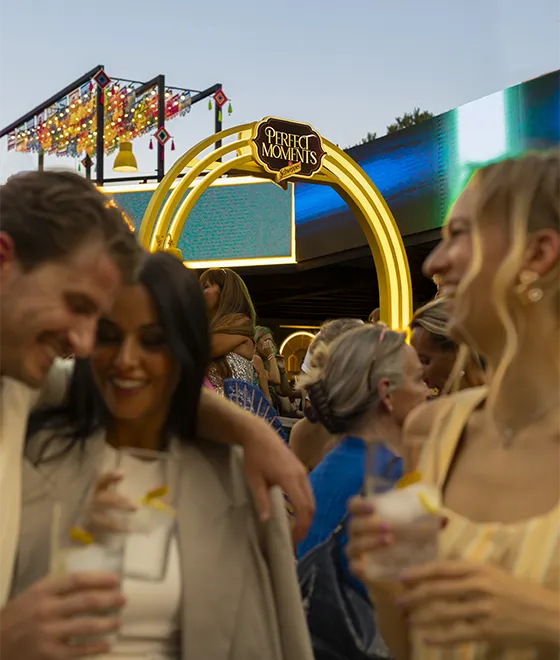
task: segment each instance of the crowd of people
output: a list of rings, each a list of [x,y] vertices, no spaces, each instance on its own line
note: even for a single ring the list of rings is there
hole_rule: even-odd
[[[10,660],[52,660],[93,657],[115,660],[492,660],[551,660],[560,654],[560,156],[547,151],[499,161],[477,169],[451,209],[440,242],[424,264],[424,274],[438,283],[438,297],[417,309],[405,334],[386,326],[378,309],[367,319],[326,320],[311,343],[296,382],[290,382],[271,329],[260,326],[246,283],[232,269],[212,268],[198,277],[169,253],[144,254],[116,208],[84,178],[67,172],[26,172],[10,178],[0,191],[0,601],[0,658]],[[173,523],[161,579],[151,581],[113,571],[53,571],[53,528],[70,528],[86,512],[110,539],[130,532],[115,522],[138,507],[121,493],[117,455],[129,449],[166,454],[178,471]],[[402,558],[403,535],[411,521],[392,518],[370,489],[381,482],[394,490],[435,493],[427,510],[433,524],[433,553],[427,560],[420,550],[387,577],[371,569],[389,556]],[[270,420],[293,407],[301,399],[301,417],[286,440]],[[137,487],[148,492],[148,460],[132,462]],[[232,382],[239,384],[255,406],[228,400]],[[134,551],[149,554],[151,540]]]

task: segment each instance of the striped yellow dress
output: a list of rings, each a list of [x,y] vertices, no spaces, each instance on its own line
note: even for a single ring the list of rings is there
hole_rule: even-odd
[[[560,505],[547,514],[513,524],[489,523],[476,523],[447,509],[443,513],[450,519],[440,538],[439,554],[442,559],[464,559],[496,565],[521,578],[557,589],[560,565]],[[419,469],[426,481],[442,487],[466,422],[470,415],[486,397],[486,388],[477,388],[458,393],[449,398],[449,406],[443,408],[435,424],[421,457]],[[436,650],[423,644],[419,637],[412,634],[413,660],[551,660],[550,654],[540,653],[532,648],[496,648],[484,643],[467,644],[450,650]]]

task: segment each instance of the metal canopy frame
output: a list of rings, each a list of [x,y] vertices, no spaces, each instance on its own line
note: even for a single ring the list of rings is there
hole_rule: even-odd
[[[96,183],[101,186],[106,183],[154,180],[161,181],[165,175],[165,147],[158,140],[157,145],[157,175],[116,178],[104,178],[104,124],[105,120],[102,90],[98,89],[96,105],[96,125],[97,135],[95,151],[96,167]],[[191,106],[212,96],[222,89],[222,83],[217,83],[202,91],[193,90],[175,87],[166,87],[165,76],[160,74],[147,82],[142,82],[115,77],[111,80],[139,86],[133,90],[138,96],[153,88],[157,88],[158,98],[158,129],[165,126],[165,95],[167,89],[192,93]],[[63,99],[69,94],[83,85],[105,68],[103,64],[98,65],[28,112],[24,115],[0,130],[0,138],[7,136],[13,131]],[[215,133],[222,132],[222,120],[220,110],[215,103]],[[93,163],[87,155],[85,166],[87,178],[91,178],[91,168]],[[38,168],[43,170],[44,160],[44,153],[39,151],[38,162]]]

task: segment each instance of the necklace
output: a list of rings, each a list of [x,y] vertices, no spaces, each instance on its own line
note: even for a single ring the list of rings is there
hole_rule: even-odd
[[[503,437],[503,447],[509,450],[513,445],[513,441],[517,435],[531,424],[541,419],[546,417],[549,413],[558,408],[558,403],[553,406],[550,406],[543,410],[539,410],[537,414],[533,415],[520,426],[517,428],[507,426],[501,429],[501,434]]]

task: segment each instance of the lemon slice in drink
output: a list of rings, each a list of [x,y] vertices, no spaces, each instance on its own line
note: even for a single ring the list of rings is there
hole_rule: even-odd
[[[139,502],[139,508],[132,517],[132,525],[133,531],[141,533],[150,533],[155,529],[162,526],[167,526],[172,523],[176,515],[175,509],[160,499],[166,495],[169,490],[165,487],[149,491]]]
[[[415,471],[403,475],[395,485],[395,488],[399,489],[408,487],[421,481],[421,475],[419,471]]]
[[[431,515],[438,515],[440,511],[440,504],[439,499],[436,492],[431,490],[426,489],[422,489],[417,492],[418,500],[422,509],[426,512]]]
[[[90,545],[94,543],[94,536],[82,528],[72,527],[69,535],[71,540],[75,541],[84,545]]]
[[[148,492],[145,497],[146,501],[155,500],[165,497],[168,494],[169,490],[167,486],[161,486],[163,487],[156,488]]]

